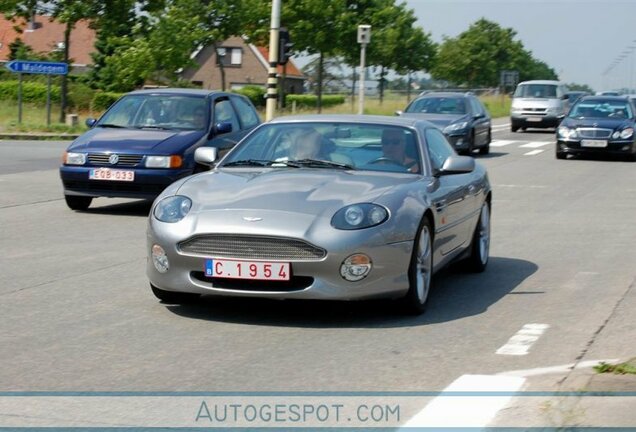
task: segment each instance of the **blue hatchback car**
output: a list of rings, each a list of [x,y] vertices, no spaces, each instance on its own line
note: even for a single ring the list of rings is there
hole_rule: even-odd
[[[261,121],[252,103],[245,96],[217,91],[188,89],[154,89],[136,91],[126,94],[108,109],[99,120],[88,119],[87,124],[91,129],[71,143],[64,155],[60,173],[67,205],[74,210],[86,210],[94,197],[116,197],[153,199],[161,193],[166,186],[179,179],[208,168],[195,164],[194,151],[201,146],[218,147],[220,156],[224,154]]]

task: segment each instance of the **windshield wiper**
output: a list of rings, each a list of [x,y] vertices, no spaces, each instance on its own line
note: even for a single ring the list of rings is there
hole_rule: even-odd
[[[125,126],[114,124],[110,124],[106,123],[104,124],[100,124],[96,125],[99,127],[108,128],[125,128]]]
[[[356,169],[352,165],[336,162],[324,160],[310,159],[303,159],[299,160],[288,161],[305,167],[326,168],[330,168],[349,169],[347,170]]]
[[[170,128],[164,126],[152,125],[138,125],[137,128],[142,129],[149,129],[166,130],[170,130]]]
[[[274,161],[266,160],[246,159],[248,160],[239,160],[226,163],[222,165],[222,167],[241,166],[260,166],[262,167],[271,165]]]

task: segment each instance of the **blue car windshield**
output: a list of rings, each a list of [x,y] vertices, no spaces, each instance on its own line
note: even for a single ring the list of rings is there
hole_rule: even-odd
[[[329,169],[348,169],[408,173],[421,173],[421,159],[417,136],[412,129],[393,125],[346,123],[313,122],[291,123],[273,123],[262,126],[244,140],[223,160],[221,167],[269,166],[274,167],[296,168],[303,167]]]
[[[621,119],[632,118],[633,115],[630,104],[622,101],[583,101],[576,104],[571,110],[568,117],[573,118],[610,118]]]
[[[164,94],[131,94],[119,99],[102,117],[97,125],[131,128],[194,130],[206,130],[209,124],[209,113],[205,98],[200,96]]]

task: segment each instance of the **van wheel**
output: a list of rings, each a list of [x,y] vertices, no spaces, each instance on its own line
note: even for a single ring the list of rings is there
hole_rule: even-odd
[[[515,133],[516,132],[518,131],[519,127],[519,126],[513,124],[512,126],[511,124],[511,132]]]

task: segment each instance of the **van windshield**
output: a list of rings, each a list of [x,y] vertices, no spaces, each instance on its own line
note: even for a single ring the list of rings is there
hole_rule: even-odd
[[[549,84],[524,84],[518,86],[515,92],[513,97],[518,98],[557,98],[557,86]]]

